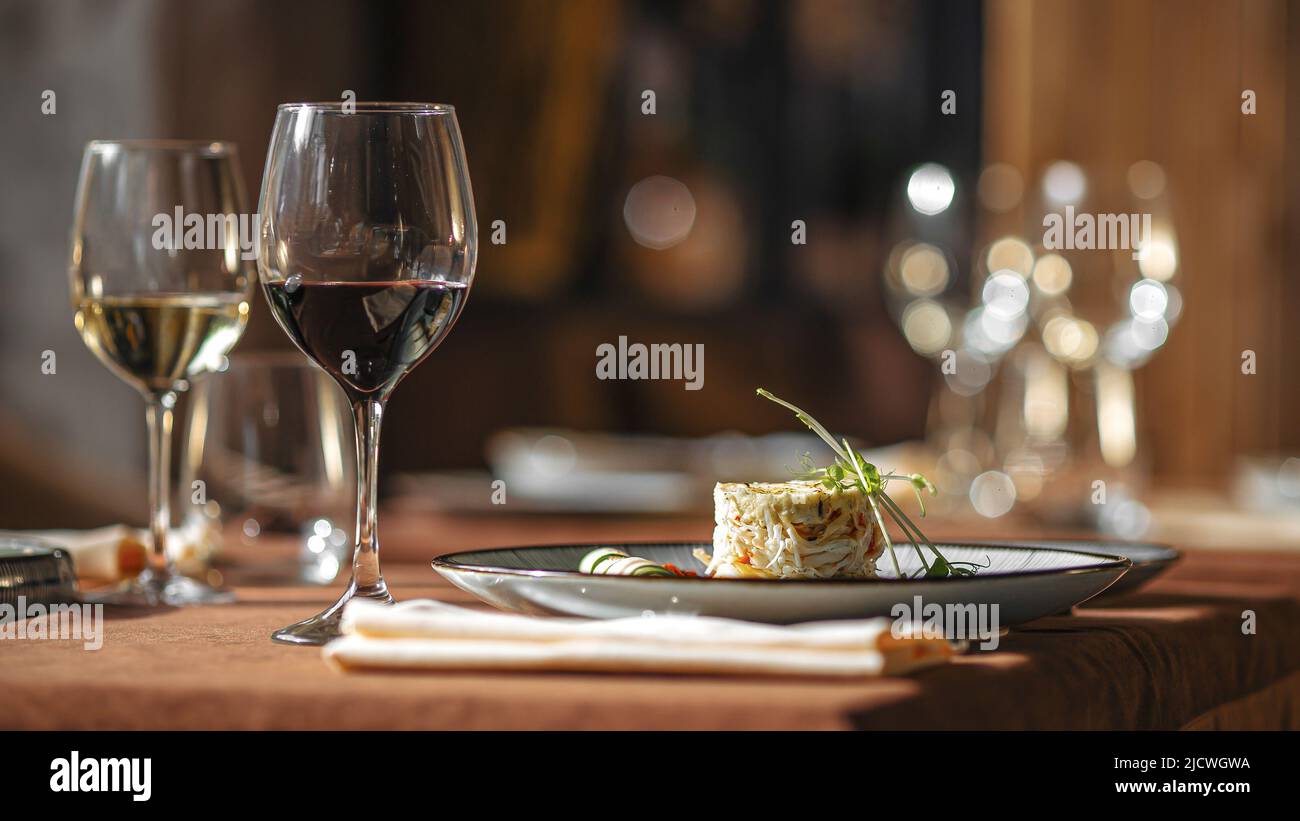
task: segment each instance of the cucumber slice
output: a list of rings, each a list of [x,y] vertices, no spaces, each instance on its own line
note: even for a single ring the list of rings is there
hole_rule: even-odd
[[[627,558],[627,554],[612,548],[597,548],[584,556],[579,565],[579,572],[590,574],[596,573],[599,566],[609,561],[621,558]]]
[[[651,564],[639,567],[633,571],[630,576],[673,577],[675,574],[660,565]]]

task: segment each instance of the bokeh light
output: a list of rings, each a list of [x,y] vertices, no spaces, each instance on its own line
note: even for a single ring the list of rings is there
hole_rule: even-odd
[[[909,247],[903,254],[899,266],[899,274],[903,287],[910,293],[916,296],[933,296],[942,292],[948,285],[950,274],[948,262],[943,253],[933,245],[922,243]]]
[[[969,492],[969,496],[972,506],[978,514],[987,518],[996,518],[1006,514],[1014,507],[1017,497],[1017,491],[1013,479],[1004,472],[990,470],[980,474],[972,481]]]
[[[1153,231],[1153,235],[1146,240],[1139,252],[1138,261],[1139,269],[1144,277],[1161,281],[1167,281],[1173,277],[1177,270],[1178,258],[1176,246],[1171,236],[1167,232]]]
[[[1045,199],[1053,205],[1059,206],[1077,204],[1083,200],[1087,190],[1087,178],[1081,167],[1070,161],[1057,161],[1048,166],[1044,174],[1042,188]]]
[[[1140,160],[1129,167],[1127,174],[1127,179],[1130,190],[1138,198],[1147,200],[1156,198],[1164,192],[1166,185],[1166,176],[1162,167],[1150,160]]]
[[[1032,281],[1036,288],[1046,296],[1055,296],[1065,293],[1069,288],[1072,282],[1073,276],[1071,265],[1065,258],[1057,254],[1049,253],[1039,258],[1034,264],[1032,272]]]
[[[1057,315],[1048,320],[1042,331],[1043,345],[1053,357],[1074,367],[1082,367],[1090,362],[1098,350],[1099,336],[1094,326],[1087,321],[1068,315]]]
[[[1008,317],[996,315],[982,306],[969,312],[964,319],[962,327],[963,344],[970,353],[986,361],[994,360],[1001,356],[1018,342],[1027,328],[1027,315],[1023,313]]]
[[[918,213],[929,216],[941,213],[951,205],[955,194],[955,183],[948,169],[936,163],[926,163],[914,170],[909,178],[907,186],[907,196],[911,205]]]
[[[1168,294],[1164,285],[1158,281],[1151,279],[1142,279],[1133,285],[1129,294],[1129,309],[1134,317],[1148,322],[1163,318],[1169,305]]]
[[[901,321],[902,330],[906,339],[913,349],[924,355],[933,355],[947,347],[952,334],[952,322],[946,310],[933,300],[923,299],[913,303],[904,310]]]
[[[1033,250],[1022,240],[1016,237],[1004,237],[991,244],[985,258],[987,269],[991,272],[1006,270],[1014,272],[1025,278],[1030,276],[1034,262]]]
[[[987,386],[992,377],[992,367],[983,359],[973,355],[970,351],[963,349],[955,352],[956,358],[954,372],[944,374],[945,381],[949,389],[960,396],[968,397],[976,395]]]
[[[1108,329],[1104,340],[1102,352],[1107,361],[1127,369],[1137,368],[1145,363],[1155,351],[1166,342],[1169,332],[1169,322],[1163,318],[1144,320],[1135,317],[1117,323]]]
[[[982,300],[989,314],[999,319],[1013,319],[1025,313],[1030,297],[1029,289],[1024,279],[1013,271],[1002,270],[994,273],[986,281],[982,290]]]
[[[1151,352],[1138,346],[1131,328],[1132,320],[1125,320],[1116,323],[1107,329],[1102,346],[1102,354],[1107,361],[1118,366],[1130,369],[1141,366],[1150,356]]]
[[[664,176],[652,176],[638,182],[628,191],[623,212],[625,223],[633,239],[642,246],[656,250],[669,248],[685,240],[692,228],[696,217],[695,199],[686,185],[675,179]]]
[[[1139,348],[1148,351],[1154,351],[1160,347],[1167,341],[1169,330],[1168,322],[1162,318],[1158,318],[1151,320],[1146,320],[1135,318],[1130,323],[1130,331]]]
[[[1129,370],[1100,362],[1095,370],[1095,387],[1097,410],[1098,445],[1105,464],[1113,468],[1122,469],[1130,465],[1136,455],[1137,440],[1133,377]]]

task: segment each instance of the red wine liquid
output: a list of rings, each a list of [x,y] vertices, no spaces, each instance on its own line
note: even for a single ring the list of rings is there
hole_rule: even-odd
[[[341,282],[305,282],[293,279],[263,285],[275,317],[297,346],[336,379],[350,395],[387,395],[403,376],[441,343],[458,317],[467,291],[464,283],[435,281]]]

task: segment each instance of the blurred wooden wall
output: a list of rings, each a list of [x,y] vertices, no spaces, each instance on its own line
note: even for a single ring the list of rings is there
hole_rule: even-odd
[[[1288,110],[1300,113],[1300,101],[1288,108],[1288,85],[1300,93],[1300,47],[1287,47],[1300,26],[1300,9],[1276,0],[986,0],[985,160],[1010,162],[1031,182],[1054,159],[1070,159],[1088,168],[1117,169],[1102,185],[1123,185],[1123,170],[1138,159],[1152,159],[1166,169],[1179,242],[1180,269],[1177,284],[1185,298],[1184,312],[1164,348],[1138,374],[1141,431],[1158,479],[1215,484],[1231,469],[1235,454],[1282,449],[1294,454],[1300,444],[1300,377],[1294,364],[1300,348],[1300,288],[1292,272],[1300,210],[1295,162],[1287,151]],[[1242,351],[1255,350],[1259,369],[1254,376],[1242,374]],[[1257,94],[1257,114],[1242,114],[1243,89]],[[1016,230],[1026,215],[1012,213],[998,230]]]

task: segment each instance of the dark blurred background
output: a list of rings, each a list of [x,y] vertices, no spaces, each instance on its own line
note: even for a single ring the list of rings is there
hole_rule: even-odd
[[[143,518],[144,433],[139,398],[95,361],[74,333],[66,279],[67,234],[82,145],[91,138],[146,137],[222,138],[238,143],[252,210],[276,104],[296,100],[428,100],[456,105],[469,156],[482,241],[474,293],[456,331],[398,390],[385,426],[385,473],[481,467],[490,434],[518,425],[685,436],[790,429],[789,415],[752,397],[760,384],[815,411],[827,425],[876,446],[926,437],[937,368],[901,334],[882,282],[892,249],[915,227],[904,191],[912,168],[938,162],[956,179],[957,194],[939,229],[955,292],[977,291],[983,242],[1037,224],[1030,202],[983,208],[974,191],[990,163],[1012,167],[1029,190],[1048,164],[1063,157],[1081,165],[1101,198],[1124,187],[1124,169],[1144,158],[1163,165],[1178,227],[1182,318],[1164,350],[1136,375],[1143,460],[1157,483],[1223,488],[1236,458],[1296,446],[1300,380],[1293,365],[1300,286],[1288,270],[1295,253],[1297,169],[1285,137],[1300,106],[1300,12],[1288,3],[1153,0],[936,2],[808,0],[378,2],[374,0],[179,2],[30,2],[0,1],[0,180],[0,271],[6,319],[0,326],[0,526],[55,526]],[[676,383],[596,380],[593,351],[623,335],[639,341],[702,343],[706,351],[705,389],[687,392]],[[625,224],[624,203],[634,183],[657,174],[678,180],[690,190],[698,213],[685,240],[661,251],[639,245]],[[258,297],[240,352],[290,347]],[[1245,348],[1258,352],[1259,373],[1244,380],[1238,366]],[[1258,113],[1241,114],[1243,88],[1257,92]],[[791,244],[793,220],[806,221],[808,244]],[[40,112],[44,89],[57,91],[57,114]],[[39,371],[45,349],[58,354],[57,375]],[[493,221],[505,221],[507,243],[490,243]],[[955,114],[940,110],[944,90],[956,91]],[[642,113],[645,90],[655,92],[655,114]]]

